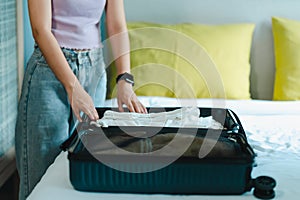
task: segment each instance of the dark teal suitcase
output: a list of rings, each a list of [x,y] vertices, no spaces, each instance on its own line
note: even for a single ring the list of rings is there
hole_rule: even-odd
[[[70,180],[74,188],[81,191],[108,192],[151,193],[178,194],[202,194],[223,195],[242,194],[254,188],[254,193],[257,198],[269,199],[274,197],[275,180],[270,177],[262,176],[255,179],[251,179],[251,172],[255,162],[255,154],[247,139],[245,132],[237,115],[229,109],[213,108],[199,108],[201,117],[211,116],[215,120],[223,124],[223,130],[215,130],[204,128],[196,128],[136,127],[120,127],[114,126],[105,128],[92,125],[87,119],[80,123],[69,139],[62,144],[61,148],[68,153],[70,172]],[[181,155],[172,156],[172,154],[160,155],[147,154],[136,151],[142,146],[145,150],[145,144],[155,145],[156,140],[161,143],[158,149],[162,149],[164,141],[168,145],[172,140],[171,133],[181,138],[195,137],[185,152]],[[210,151],[203,156],[198,155],[205,141],[214,141]],[[97,108],[100,119],[104,112],[113,108]],[[151,108],[150,112],[160,112],[162,108]],[[104,143],[107,138],[116,149],[112,150],[110,144]],[[164,108],[165,111],[171,111],[178,108]],[[142,134],[144,137],[136,137],[136,134]]]

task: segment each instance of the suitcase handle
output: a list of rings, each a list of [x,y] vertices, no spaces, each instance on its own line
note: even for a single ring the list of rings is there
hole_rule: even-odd
[[[235,125],[234,123],[232,127],[233,129],[234,130],[240,130],[239,132],[243,133],[245,136],[245,132],[241,123],[241,122],[238,117],[236,113],[230,109],[228,109],[228,112],[233,115],[232,118],[234,119],[235,123]]]

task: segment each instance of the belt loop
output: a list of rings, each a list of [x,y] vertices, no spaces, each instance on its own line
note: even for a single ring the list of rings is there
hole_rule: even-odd
[[[88,56],[91,67],[93,67],[93,55],[92,51],[94,50],[90,50],[87,52],[87,56]]]
[[[76,54],[76,58],[78,66],[79,68],[79,65],[83,64],[82,63],[82,56],[80,52],[77,52]]]

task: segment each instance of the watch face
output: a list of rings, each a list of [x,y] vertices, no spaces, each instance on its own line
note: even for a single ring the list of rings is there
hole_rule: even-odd
[[[126,78],[125,81],[133,85],[134,85],[134,81],[128,78]]]

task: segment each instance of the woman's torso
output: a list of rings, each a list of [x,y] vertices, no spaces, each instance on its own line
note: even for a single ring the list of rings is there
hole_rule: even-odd
[[[101,41],[101,37],[100,30],[99,26],[101,17],[105,6],[106,0],[52,0],[52,31],[58,42],[61,47],[76,49],[89,49],[98,48],[102,46]]]

